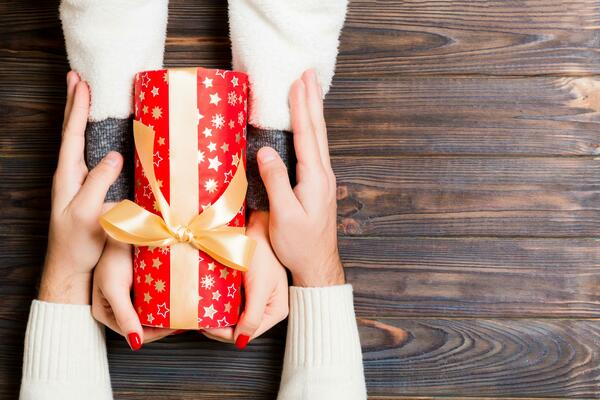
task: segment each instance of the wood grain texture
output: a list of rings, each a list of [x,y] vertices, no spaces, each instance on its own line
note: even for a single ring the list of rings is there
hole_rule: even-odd
[[[562,318],[585,317],[600,318],[600,247],[595,239],[508,239],[488,238],[468,239],[446,238],[397,238],[387,237],[374,239],[360,238],[345,238],[340,241],[340,249],[345,266],[347,279],[354,285],[356,315],[391,318],[406,317],[520,317],[557,317]]]
[[[599,72],[600,60],[597,50],[599,39],[597,28],[600,5],[595,0],[534,0],[514,1],[492,0],[427,0],[387,1],[366,0],[352,2],[342,37],[338,71],[340,77],[364,77],[383,76],[472,74],[481,75],[583,75]]]
[[[494,158],[453,157],[333,158],[333,164],[338,180],[338,214],[340,218],[340,232],[347,235],[372,236],[494,236],[571,237],[597,236],[600,217],[598,208],[600,161],[589,158]]]
[[[458,396],[491,397],[518,396],[537,397],[552,396],[560,398],[575,397],[598,398],[600,372],[597,348],[600,338],[600,321],[538,320],[521,319],[517,320],[385,319],[361,319],[359,323],[369,391],[372,396]],[[196,398],[195,393],[208,394],[207,399],[222,393],[244,394],[251,399],[273,398],[277,386],[268,383],[277,378],[279,363],[272,350],[281,344],[275,338],[283,332],[275,330],[270,338],[260,339],[250,347],[242,360],[231,346],[215,345],[200,341],[192,334],[150,345],[142,352],[136,355],[136,372],[127,367],[130,356],[125,344],[120,341],[113,343],[111,361],[113,382],[120,398],[137,399],[149,392],[161,398],[176,390],[181,399]],[[132,374],[144,377],[156,373],[156,362],[161,362],[162,373],[158,374],[156,380],[137,385],[130,385]],[[210,360],[212,368],[207,367],[206,360]],[[259,363],[262,368],[252,368]]]

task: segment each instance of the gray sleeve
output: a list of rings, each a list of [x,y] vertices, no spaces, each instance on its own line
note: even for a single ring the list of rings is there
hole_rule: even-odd
[[[295,174],[296,160],[293,142],[293,137],[291,132],[280,130],[269,130],[257,128],[249,125],[247,139],[247,172],[249,185],[247,195],[247,204],[250,209],[257,210],[269,210],[269,204],[268,197],[261,178],[257,164],[256,155],[259,149],[266,146],[271,147],[277,151],[285,164],[287,168],[291,185],[295,186]]]
[[[133,158],[132,118],[121,119],[111,118],[100,121],[89,121],[87,125],[85,134],[86,144],[85,156],[87,165],[90,170],[97,165],[108,152],[112,150],[121,153],[124,159],[123,170],[115,182],[110,188],[105,199],[106,202],[117,202],[132,197],[133,167]]]

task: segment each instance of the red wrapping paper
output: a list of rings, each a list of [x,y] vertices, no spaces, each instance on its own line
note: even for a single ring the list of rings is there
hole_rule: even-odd
[[[199,176],[197,201],[200,211],[218,199],[227,187],[240,162],[245,163],[248,79],[245,74],[231,71],[197,68],[198,141],[197,162]],[[134,107],[135,119],[153,128],[155,133],[153,160],[156,178],[167,202],[171,203],[170,184],[173,178],[170,174],[170,151],[169,112],[170,96],[177,96],[172,87],[170,91],[168,70],[157,70],[138,73],[135,78],[135,98]],[[147,326],[181,328],[171,325],[171,292],[180,289],[171,285],[170,248],[137,246],[134,251],[134,305],[142,324]],[[190,265],[190,268],[198,268],[198,329],[230,326],[237,323],[242,301],[242,273],[219,263],[202,251],[198,251],[197,265]],[[135,203],[160,216],[157,205],[136,153],[135,158]],[[245,205],[228,225],[237,227],[245,225]]]

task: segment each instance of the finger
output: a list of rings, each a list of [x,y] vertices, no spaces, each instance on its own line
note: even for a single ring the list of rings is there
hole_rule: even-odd
[[[306,86],[302,79],[298,79],[293,84],[290,91],[290,106],[294,145],[297,161],[297,173],[299,181],[304,173],[317,172],[321,169],[322,165],[317,140],[312,125],[307,103]]]
[[[131,301],[130,290],[131,281],[120,279],[123,276],[115,276],[113,268],[131,268],[131,250],[130,246],[116,241],[109,238],[108,241],[98,265],[98,270],[106,273],[98,277],[99,285],[106,300],[109,304],[121,334],[125,336],[132,350],[136,351],[140,349],[143,343],[144,337],[142,327],[137,314]],[[116,260],[126,260],[119,265],[105,265]]]
[[[269,147],[263,147],[258,151],[257,156],[259,171],[269,198],[270,208],[273,213],[289,212],[290,208],[299,205],[298,201],[291,187],[286,167],[276,151]]]
[[[278,285],[269,298],[267,306],[260,325],[254,334],[253,339],[261,335],[283,320],[288,316],[289,308],[288,291],[288,287],[285,285]]]
[[[246,299],[245,307],[235,328],[234,333],[235,346],[240,350],[246,347],[250,339],[253,338],[256,332],[261,325],[270,295],[269,288],[262,286],[253,286],[261,288],[258,290],[253,290]]]
[[[325,168],[331,168],[330,164],[328,144],[326,125],[324,117],[322,92],[316,71],[313,69],[309,69],[302,74],[302,79],[306,87],[307,104],[311,121],[316,137],[322,163]]]
[[[199,332],[210,339],[226,343],[233,343],[234,333],[234,327],[225,327],[223,328],[217,328],[207,329]]]
[[[63,133],[66,122],[69,118],[70,113],[73,103],[73,99],[76,85],[80,80],[79,75],[73,71],[69,71],[67,75],[67,97],[64,114],[63,125]]]
[[[68,119],[66,119],[61,147],[59,157],[59,168],[63,166],[68,168],[72,168],[76,165],[84,164],[85,130],[89,113],[89,107],[90,97],[87,83],[79,81],[76,85],[74,90],[73,103],[69,113]]]
[[[117,178],[121,170],[123,163],[123,157],[118,153],[111,150],[87,176],[83,185],[73,201],[73,206],[79,206],[84,207],[89,210],[91,215],[94,215],[101,210],[107,191]]]
[[[176,332],[176,329],[171,329],[151,327],[147,327],[143,326],[143,343],[148,343],[156,341],[168,336]]]

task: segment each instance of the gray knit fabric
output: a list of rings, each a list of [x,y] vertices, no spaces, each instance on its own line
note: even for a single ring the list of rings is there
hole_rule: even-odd
[[[124,160],[123,170],[117,180],[110,188],[105,199],[106,202],[115,202],[132,197],[132,185],[133,175],[132,163],[133,145],[132,130],[132,118],[122,119],[109,118],[104,120],[96,122],[88,122],[86,129],[86,163],[89,169],[91,169],[98,164],[107,153],[112,150],[119,152],[123,156]]]
[[[271,147],[277,151],[285,164],[287,168],[291,183],[295,186],[295,174],[296,160],[293,142],[293,137],[291,132],[276,130],[270,130],[260,129],[249,125],[247,137],[247,175],[249,184],[247,195],[247,204],[250,209],[259,210],[269,210],[269,203],[267,194],[259,172],[256,156],[259,149],[266,146]]]

